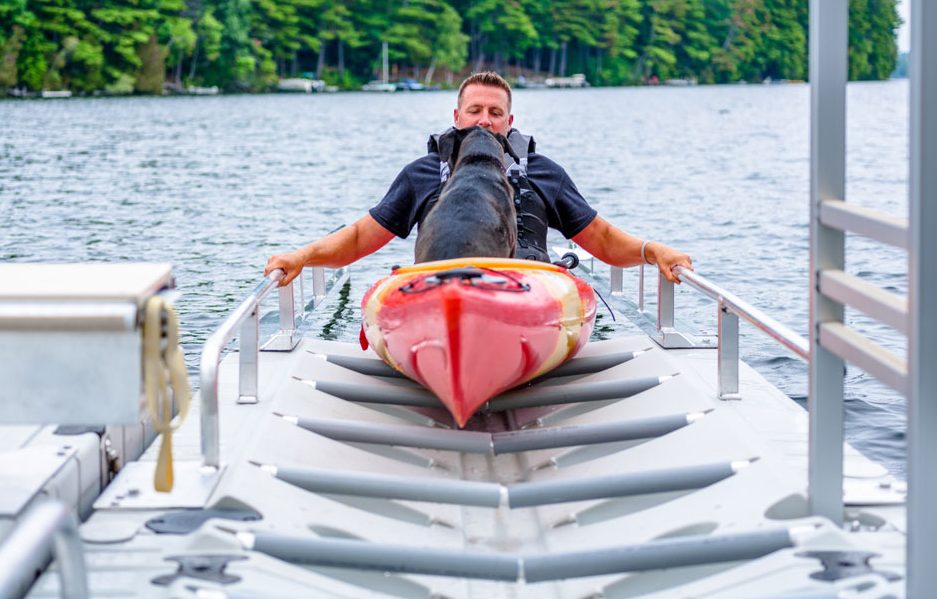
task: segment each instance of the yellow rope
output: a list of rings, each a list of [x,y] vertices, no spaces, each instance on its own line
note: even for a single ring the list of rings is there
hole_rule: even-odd
[[[143,348],[144,387],[147,409],[155,430],[162,438],[154,479],[154,488],[160,492],[169,492],[173,489],[172,432],[180,427],[188,414],[190,403],[190,389],[183,356],[179,343],[178,318],[172,306],[161,297],[153,296],[145,305]],[[174,398],[178,412],[176,418],[171,417]],[[165,351],[162,346],[164,314],[165,318]],[[167,385],[167,379],[172,388],[171,396]]]

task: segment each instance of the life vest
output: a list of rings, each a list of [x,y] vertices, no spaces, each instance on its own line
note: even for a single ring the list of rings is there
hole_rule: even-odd
[[[512,128],[508,134],[507,139],[518,160],[506,151],[504,155],[504,164],[506,176],[514,191],[514,201],[517,220],[517,238],[515,252],[515,258],[549,262],[549,255],[546,249],[547,224],[546,203],[532,187],[527,174],[528,154],[535,151],[536,144],[532,136],[527,136]],[[426,204],[419,219],[420,225],[435,205],[438,200],[444,185],[450,176],[453,165],[451,161],[454,142],[452,133],[457,130],[453,127],[440,134],[433,134],[428,141],[428,153],[438,153],[440,161],[440,185]]]

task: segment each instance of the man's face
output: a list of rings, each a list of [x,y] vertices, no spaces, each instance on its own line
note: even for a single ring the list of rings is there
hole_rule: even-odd
[[[506,136],[513,122],[513,117],[509,109],[507,92],[498,87],[476,84],[471,84],[464,88],[460,105],[454,111],[455,128],[462,129],[477,125],[488,130],[493,133],[499,133]]]

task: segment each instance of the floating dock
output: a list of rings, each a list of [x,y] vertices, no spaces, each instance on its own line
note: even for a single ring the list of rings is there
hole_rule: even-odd
[[[406,380],[387,376],[382,363],[352,344],[304,339],[290,352],[261,352],[257,403],[239,402],[239,353],[228,354],[219,367],[221,470],[205,474],[197,413],[175,434],[176,486],[172,493],[157,493],[151,485],[158,443],[126,466],[98,497],[87,496],[82,509],[94,508],[81,528],[92,596],[569,597],[693,596],[724,597],[825,596],[859,582],[890,593],[890,578],[903,576],[902,496],[885,470],[854,452],[847,452],[845,490],[852,533],[808,514],[805,501],[807,413],[744,364],[741,369],[742,400],[718,400],[714,350],[662,350],[647,336],[635,336],[591,343],[570,365],[580,373],[547,379],[503,401],[523,401],[510,410],[497,409],[498,398],[464,430],[456,430],[447,411],[426,401],[426,392]],[[46,462],[47,480],[34,476],[35,493],[44,489],[61,498],[102,477],[98,434],[56,435],[49,429],[32,429],[8,438],[8,448],[24,457],[31,452]],[[54,565],[31,591],[30,598],[59,596],[59,578]],[[850,569],[835,565],[845,559],[856,562]]]

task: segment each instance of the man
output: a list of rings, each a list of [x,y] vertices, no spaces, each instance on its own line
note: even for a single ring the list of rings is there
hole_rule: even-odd
[[[522,147],[522,164],[509,167],[509,178],[516,187],[515,200],[518,216],[517,257],[546,260],[546,226],[554,227],[598,259],[609,264],[625,267],[646,263],[657,265],[662,275],[671,281],[678,282],[672,270],[677,266],[693,267],[687,254],[658,242],[646,241],[624,232],[603,219],[588,205],[562,167],[535,151],[533,140],[512,129],[511,88],[497,73],[485,72],[471,75],[461,84],[454,114],[454,125],[456,129],[478,126],[507,137],[513,147]],[[269,257],[264,275],[280,267],[286,274],[279,284],[288,284],[307,266],[337,267],[347,265],[380,249],[395,236],[406,237],[422,220],[435,201],[448,174],[446,133],[430,139],[430,153],[403,168],[381,202],[355,223],[294,251]]]

